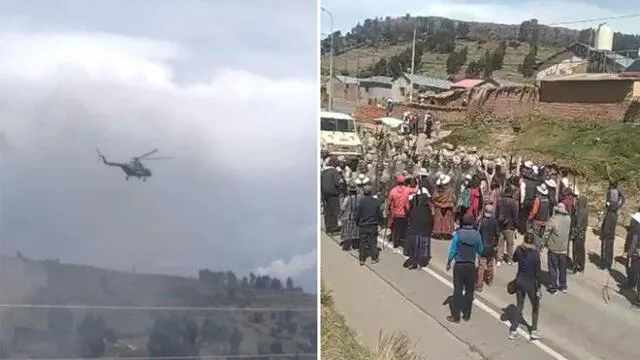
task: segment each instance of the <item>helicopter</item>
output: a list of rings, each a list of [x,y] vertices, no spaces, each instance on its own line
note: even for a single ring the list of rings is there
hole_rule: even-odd
[[[132,157],[130,162],[126,163],[111,162],[107,161],[105,156],[101,153],[99,149],[96,149],[98,156],[98,161],[102,160],[105,165],[119,167],[125,172],[127,181],[131,177],[135,177],[140,179],[144,182],[148,178],[152,176],[152,172],[142,164],[141,160],[147,161],[148,160],[159,160],[170,159],[170,157],[157,157],[149,158],[148,156],[152,155],[158,151],[158,149],[155,149],[140,156],[136,157]]]

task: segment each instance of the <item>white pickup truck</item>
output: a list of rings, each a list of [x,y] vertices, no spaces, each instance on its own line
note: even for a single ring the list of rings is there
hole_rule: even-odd
[[[350,115],[342,113],[325,111],[321,111],[320,116],[320,136],[321,150],[332,156],[342,156],[349,161],[360,160],[363,156],[363,148],[362,143],[356,130],[355,120]]]

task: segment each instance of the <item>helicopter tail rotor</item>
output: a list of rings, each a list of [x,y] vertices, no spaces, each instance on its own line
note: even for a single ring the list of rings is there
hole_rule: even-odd
[[[97,163],[99,164],[101,162],[106,163],[106,160],[104,156],[97,147],[96,149],[97,155]]]

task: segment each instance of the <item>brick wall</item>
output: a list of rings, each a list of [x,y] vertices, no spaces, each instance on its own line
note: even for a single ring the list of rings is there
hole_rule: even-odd
[[[469,103],[468,107],[407,104],[399,104],[395,108],[391,116],[400,117],[404,111],[416,111],[423,113],[430,110],[444,122],[462,122],[476,112],[481,112],[493,115],[498,118],[509,118],[533,115],[545,117],[578,120],[584,119],[606,121],[640,121],[640,104],[629,96],[622,101],[611,103],[589,103],[540,101],[539,89],[532,87],[507,87],[498,89],[473,89],[469,95]]]

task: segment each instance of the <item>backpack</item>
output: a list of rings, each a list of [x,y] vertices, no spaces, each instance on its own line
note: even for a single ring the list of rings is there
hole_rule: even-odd
[[[462,192],[459,199],[458,200],[457,206],[460,208],[468,209],[470,207],[471,203],[471,199],[470,188],[466,187],[465,188]]]

